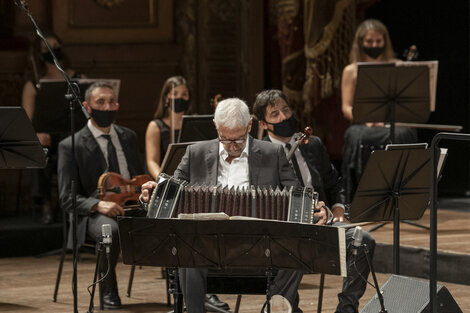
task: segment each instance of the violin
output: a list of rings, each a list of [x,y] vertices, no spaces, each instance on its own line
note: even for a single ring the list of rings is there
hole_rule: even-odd
[[[148,175],[138,175],[129,180],[123,178],[120,174],[112,172],[105,172],[100,177],[98,181],[97,192],[99,200],[114,202],[123,207],[125,211],[134,211],[138,208],[140,208],[139,197],[141,193],[141,186],[146,182],[153,179]]]
[[[306,144],[308,143],[308,138],[313,135],[313,131],[311,127],[307,126],[308,127],[305,127],[304,131],[299,133],[300,136],[296,139],[296,141],[292,146],[290,150],[287,155],[287,160],[289,161],[292,157],[295,151],[299,145]]]

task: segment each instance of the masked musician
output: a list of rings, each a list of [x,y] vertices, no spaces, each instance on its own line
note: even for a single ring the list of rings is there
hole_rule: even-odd
[[[341,95],[342,97],[342,111],[345,118],[349,121],[353,122],[353,106],[357,75],[357,62],[395,62],[400,61],[395,58],[389,33],[385,25],[381,22],[375,19],[367,19],[360,24],[356,31],[350,54],[350,59],[351,63],[344,68],[342,75]],[[345,141],[343,149],[343,156],[342,173],[345,183],[346,201],[351,202],[362,174],[363,169],[370,154],[369,150],[373,147],[385,147],[386,144],[392,143],[390,138],[390,127],[384,127],[384,122],[371,122],[363,124],[353,124],[349,126],[344,135]],[[417,135],[416,130],[405,127],[395,127],[395,134],[394,143],[412,143],[417,142]]]
[[[247,105],[241,100],[236,98],[230,98],[222,101],[217,105],[214,116],[214,121],[219,138],[188,146],[187,150],[174,174],[175,177],[197,184],[214,186],[218,184],[239,187],[247,187],[251,185],[280,187],[289,186],[298,186],[298,182],[281,146],[252,138],[249,134],[251,129],[252,121]],[[180,270],[180,280],[188,312],[193,313],[205,312],[204,299],[206,284],[207,270],[189,268]],[[280,270],[273,281],[272,294],[278,294],[287,299],[290,303],[294,302],[301,277],[300,273],[292,271]],[[325,224],[328,215],[323,207],[324,203],[320,201],[316,207],[321,211],[315,214],[319,219],[319,224]],[[156,186],[156,182],[148,182],[142,186],[142,201],[147,202],[149,198],[149,190]]]
[[[188,112],[190,105],[190,94],[187,83],[185,78],[181,76],[174,76],[167,79],[162,88],[156,111],[154,114],[154,118],[147,126],[145,141],[146,151],[146,161],[149,172],[155,179],[160,174],[162,161],[170,143],[177,142],[182,123],[182,116]]]
[[[118,227],[116,216],[124,214],[124,209],[116,203],[109,201],[100,201],[97,197],[97,184],[100,176],[105,172],[113,172],[120,173],[125,180],[145,172],[140,161],[137,138],[135,133],[127,128],[114,124],[115,117],[119,107],[115,93],[112,86],[104,82],[98,82],[91,85],[86,91],[84,105],[91,118],[85,126],[75,134],[75,159],[72,154],[71,137],[68,137],[59,143],[58,178],[61,208],[72,214],[71,180],[75,178],[77,189],[77,198],[76,207],[78,214],[78,222],[77,233],[79,246],[84,243],[86,237],[93,240],[98,240],[101,236],[101,225],[106,224],[111,224],[113,241],[110,254],[110,270],[103,283],[103,303],[105,308],[112,309],[121,307],[121,302],[118,291],[115,268],[119,256],[120,250]],[[105,274],[108,264],[104,256],[100,265],[100,271]],[[69,247],[73,246],[70,241],[72,235],[70,230],[69,235]]]
[[[344,191],[340,177],[337,171],[330,161],[325,147],[319,137],[312,136],[308,139],[308,143],[296,146],[295,134],[297,130],[297,122],[285,94],[279,90],[267,90],[259,93],[256,98],[253,110],[254,115],[258,118],[260,126],[268,132],[264,140],[279,144],[287,155],[291,149],[295,149],[290,160],[299,180],[303,186],[312,188],[319,193],[319,199],[331,206],[334,218],[333,223],[342,222],[344,218]],[[355,269],[352,251],[352,239],[354,228],[349,228],[346,232],[348,272],[347,277],[343,279],[343,291],[338,295],[339,303],[335,312],[358,312],[359,300],[368,285],[360,276],[367,278],[369,271],[368,265],[364,254],[358,254],[355,261],[357,269]],[[367,244],[372,256],[376,242],[368,233],[364,232],[363,243]],[[293,307],[293,312],[302,312],[298,307],[298,298]]]
[[[36,134],[42,146],[48,149],[47,155],[48,161],[45,168],[29,170],[31,177],[31,188],[32,206],[35,211],[40,209],[42,214],[41,218],[41,222],[45,224],[49,224],[54,222],[55,207],[52,195],[56,194],[53,192],[51,183],[53,175],[57,170],[57,148],[58,142],[67,136],[67,133],[58,132],[54,133],[38,132]],[[36,98],[38,91],[39,79],[46,79],[63,80],[63,74],[56,66],[52,55],[47,48],[43,40],[39,36],[32,46],[31,56],[33,77],[25,83],[22,93],[22,105],[30,119],[33,120],[36,109]],[[48,44],[51,48],[58,61],[70,78],[86,78],[83,74],[79,73],[67,67],[67,56],[64,51],[61,40],[54,33],[46,33],[45,38]]]

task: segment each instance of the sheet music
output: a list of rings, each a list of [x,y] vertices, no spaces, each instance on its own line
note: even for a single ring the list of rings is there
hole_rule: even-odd
[[[447,157],[447,153],[448,149],[446,148],[440,148],[440,154],[437,166],[437,178],[439,178],[440,177],[443,166],[444,163]]]
[[[435,111],[435,103],[437,84],[438,66],[438,62],[437,60],[435,61],[413,61],[397,62],[396,65],[397,67],[402,66],[427,66],[429,69],[429,79],[430,99],[430,111],[433,112]]]

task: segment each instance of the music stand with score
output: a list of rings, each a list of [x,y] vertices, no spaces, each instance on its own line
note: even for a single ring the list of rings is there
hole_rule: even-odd
[[[390,137],[393,144],[395,141],[395,122],[416,123],[423,123],[427,122],[431,111],[430,100],[433,96],[430,92],[430,73],[428,65],[405,66],[395,63],[357,63],[357,81],[354,95],[353,114],[353,123],[380,122],[390,123]]]
[[[214,139],[218,137],[217,131],[213,121],[214,115],[183,115],[182,120],[182,124],[181,129],[178,140],[179,143],[200,141]]]
[[[181,160],[185,153],[187,146],[196,143],[194,142],[185,142],[183,143],[169,144],[167,151],[164,158],[162,162],[161,171],[163,173],[173,176],[174,172],[178,166]]]
[[[123,260],[124,264],[172,267],[176,268],[257,269],[265,269],[268,273],[273,269],[291,269],[300,270],[307,273],[319,273],[346,276],[347,272],[346,261],[346,252],[345,229],[340,227],[324,226],[268,220],[196,220],[158,219],[118,217]],[[267,288],[267,303],[270,300],[269,288]]]
[[[431,156],[429,149],[405,149],[401,150],[383,150],[373,151],[362,176],[352,202],[349,217],[352,222],[394,221],[393,260],[394,273],[399,275],[399,225],[401,220],[416,220],[421,218],[429,204],[430,198],[430,187],[429,174],[431,170],[430,160]]]
[[[22,107],[0,107],[0,169],[7,169],[40,168],[46,167],[46,153],[39,142],[35,131],[32,126],[31,122],[26,113]]]

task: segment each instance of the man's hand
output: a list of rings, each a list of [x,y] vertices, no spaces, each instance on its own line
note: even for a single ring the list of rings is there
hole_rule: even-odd
[[[141,186],[142,193],[141,194],[141,198],[142,202],[147,203],[149,202],[150,198],[150,191],[157,186],[157,183],[154,181],[148,181]]]
[[[99,212],[100,213],[109,217],[114,217],[120,215],[125,215],[124,209],[120,206],[114,202],[110,201],[99,201],[95,206],[95,211]]]
[[[344,208],[340,206],[336,206],[332,208],[333,217],[333,223],[338,222],[344,222]]]
[[[316,225],[325,225],[325,224],[327,221],[327,212],[325,208],[325,203],[322,201],[318,201],[316,207],[316,212],[318,209],[318,212],[314,213],[314,216],[318,218],[318,223],[317,221]]]

